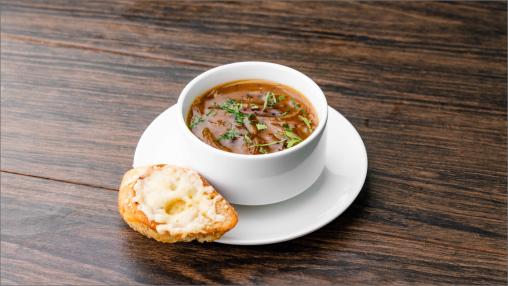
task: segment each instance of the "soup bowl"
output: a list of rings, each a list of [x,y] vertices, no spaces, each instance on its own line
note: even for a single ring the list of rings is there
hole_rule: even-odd
[[[182,137],[186,156],[185,160],[187,166],[193,168],[206,178],[217,190],[233,204],[250,205],[260,205],[276,203],[293,197],[303,192],[315,182],[324,168],[326,140],[325,128],[327,121],[328,104],[322,91],[312,79],[297,70],[278,64],[263,62],[237,62],[213,68],[201,74],[188,83],[182,91],[177,102],[177,125]],[[214,148],[202,141],[189,130],[185,120],[194,99],[214,87],[227,82],[247,79],[266,80],[292,87],[304,95],[313,107],[319,120],[318,125],[310,136],[297,145],[281,151],[267,154],[251,155],[233,153]]]

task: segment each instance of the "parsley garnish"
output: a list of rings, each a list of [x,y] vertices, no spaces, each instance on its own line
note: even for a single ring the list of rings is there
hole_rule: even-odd
[[[257,123],[256,126],[257,130],[259,130],[259,131],[267,129],[267,125],[266,125],[262,123]]]
[[[310,120],[303,116],[299,115],[298,114],[298,118],[303,121],[309,130],[312,130],[312,124],[311,120]]]
[[[277,98],[276,98],[274,93],[272,92],[267,92],[265,95],[263,108],[262,111],[263,111],[268,107],[273,107],[277,102]]]
[[[285,99],[285,95],[279,95],[278,98],[279,101],[281,101]]]
[[[192,129],[198,125],[199,124],[205,121],[204,119],[199,116],[194,116],[192,119],[190,125],[189,123],[189,128]]]
[[[277,136],[279,140],[261,144],[255,144],[253,140],[249,137],[248,133],[243,135],[245,144],[247,144],[248,148],[258,148],[258,152],[261,153],[266,154],[268,151],[266,147],[276,144],[285,143],[286,148],[290,148],[298,144],[303,141],[299,136],[292,131],[293,130],[287,122],[282,125],[285,131],[280,131],[281,135]],[[261,123],[257,123],[255,127],[260,131],[268,127],[265,124]],[[225,133],[222,137],[227,137]],[[230,132],[229,129],[227,133]]]
[[[210,109],[206,114],[207,118],[209,116],[213,116],[217,114],[216,110],[214,109]]]
[[[244,141],[248,144],[246,145],[251,145],[253,142],[251,138],[250,138],[248,134],[244,134]]]
[[[275,144],[286,143],[286,148],[290,148],[302,142],[302,139],[297,135],[288,129],[286,129],[283,133],[285,138],[277,141],[273,141],[268,143],[258,144],[254,144],[248,135],[244,135],[245,141],[249,146],[248,145],[249,148],[258,147],[258,151],[261,153],[266,153],[267,151],[265,147],[270,146]]]
[[[241,112],[242,104],[237,102],[233,99],[229,99],[219,107],[222,109],[235,117],[235,122],[238,124],[242,124],[244,123],[244,119],[249,115],[246,114]]]
[[[283,139],[279,141],[275,141],[267,143],[261,144],[256,144],[252,146],[259,147],[263,147],[272,145],[281,143],[287,140],[285,139]]]
[[[285,130],[284,133],[287,138],[288,138],[286,144],[287,148],[289,148],[293,146],[298,144],[298,143],[302,142],[302,139],[297,135],[291,131],[287,130]]]
[[[239,134],[237,130],[233,128],[229,128],[229,129],[217,139],[222,140],[232,140],[236,138]]]

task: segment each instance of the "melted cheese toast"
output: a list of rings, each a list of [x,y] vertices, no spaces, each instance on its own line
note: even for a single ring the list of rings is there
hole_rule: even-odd
[[[119,192],[119,211],[125,221],[130,227],[146,236],[162,242],[171,243],[175,242],[197,240],[201,242],[216,240],[236,225],[238,217],[235,210],[210,184],[195,171],[190,169],[162,164],[131,169],[124,175]]]

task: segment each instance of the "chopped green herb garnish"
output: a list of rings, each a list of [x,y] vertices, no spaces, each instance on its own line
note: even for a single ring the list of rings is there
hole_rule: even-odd
[[[284,100],[286,96],[284,95],[279,95],[278,98],[279,102],[280,101]]]
[[[263,147],[272,145],[281,143],[285,141],[286,141],[286,139],[282,139],[284,140],[270,142],[268,143],[261,144],[257,144],[253,145],[256,147]]]
[[[268,107],[273,107],[277,102],[277,100],[274,93],[272,92],[267,92],[265,95],[263,108],[262,111],[263,111]]]
[[[259,130],[259,131],[267,129],[267,125],[262,123],[257,123],[256,126],[257,130]]]
[[[194,128],[199,124],[205,121],[204,119],[199,116],[194,116],[192,119],[190,125],[189,123],[189,128],[192,129]]]
[[[290,127],[288,123],[285,123],[281,126],[283,127],[285,131],[292,131],[293,128]]]
[[[206,114],[206,116],[213,116],[217,114],[216,110],[214,109],[210,109]]]
[[[247,144],[248,145],[252,145],[253,142],[251,138],[250,138],[248,134],[244,134],[244,140]]]
[[[288,139],[286,143],[287,148],[289,148],[295,145],[296,145],[302,141],[302,139],[297,135],[291,131],[285,130],[284,133],[285,135]]]
[[[220,108],[224,110],[229,113],[232,113],[239,112],[241,107],[242,107],[240,102],[239,104],[236,100],[232,99],[228,99],[227,101],[220,105]]]
[[[297,139],[302,140],[297,136],[299,135],[297,135],[291,131],[285,130],[284,132],[285,136],[289,138],[290,139]]]
[[[291,139],[289,141],[288,139],[286,146],[287,144],[287,148],[291,148],[292,147],[295,145],[296,145],[302,141],[303,140]]]
[[[244,117],[245,119],[248,115],[240,111],[242,107],[242,103],[237,102],[233,99],[228,99],[227,101],[220,106],[220,108],[227,112],[235,117],[235,122],[238,124],[243,124],[244,122]]]
[[[292,130],[286,122],[283,126],[285,130],[279,132],[282,133],[279,137],[284,137],[283,139],[266,143],[260,144],[254,144],[253,140],[246,134],[244,136],[244,141],[248,146],[249,148],[253,148],[258,147],[258,151],[263,154],[269,152],[265,147],[273,145],[282,143],[286,145],[286,148],[290,148],[302,142],[302,139],[298,135],[291,131]],[[259,123],[255,125],[259,131],[258,125],[260,125]],[[260,123],[263,125],[265,124]]]
[[[298,118],[303,121],[309,130],[312,130],[312,124],[311,120],[310,120],[303,116],[299,115],[298,114]]]
[[[237,130],[233,128],[229,128],[226,132],[219,137],[219,140],[232,140],[236,138],[239,134]]]

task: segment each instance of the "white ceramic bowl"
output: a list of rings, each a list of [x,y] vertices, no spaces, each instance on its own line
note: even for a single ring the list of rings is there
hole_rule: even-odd
[[[178,120],[177,124],[182,133],[183,141],[188,152],[187,165],[199,172],[231,202],[235,204],[250,205],[259,205],[275,203],[291,198],[301,193],[313,184],[322,172],[325,162],[325,131],[328,107],[326,99],[322,91],[316,83],[301,72],[282,65],[264,62],[239,62],[216,67],[201,74],[188,83],[181,93],[177,104]],[[272,81],[292,87],[302,93],[314,107],[319,119],[319,124],[312,134],[301,143],[291,148],[274,153],[259,155],[250,155],[231,153],[217,149],[203,142],[192,133],[186,125],[185,118],[194,99],[215,86],[228,82],[243,79],[259,79]]]

